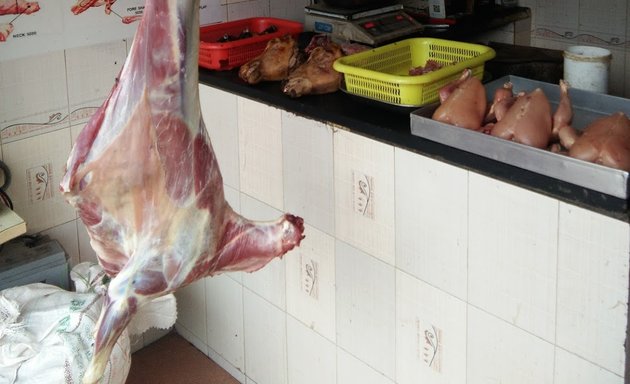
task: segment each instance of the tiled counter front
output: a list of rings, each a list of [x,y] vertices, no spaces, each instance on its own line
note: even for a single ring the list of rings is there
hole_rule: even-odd
[[[252,274],[232,273],[204,279],[178,292],[178,331],[243,383],[270,384],[425,384],[490,383],[531,384],[624,383],[630,237],[629,224],[383,143],[226,92],[201,85],[202,111],[221,165],[228,202],[243,215],[256,219],[274,219],[286,210],[304,217],[307,235],[301,247]]]

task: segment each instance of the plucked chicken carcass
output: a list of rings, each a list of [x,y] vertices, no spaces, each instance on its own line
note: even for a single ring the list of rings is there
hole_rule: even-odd
[[[65,197],[77,210],[89,233],[91,242],[105,271],[112,276],[95,333],[94,354],[84,377],[84,383],[96,383],[102,374],[112,347],[139,307],[155,298],[168,294],[200,278],[228,271],[255,271],[298,245],[303,237],[303,220],[287,213],[274,222],[255,223],[240,216],[225,202],[220,171],[201,116],[198,90],[199,0],[147,0],[144,15],[139,25],[131,50],[117,82],[108,98],[79,135],[71,153],[60,188]]]
[[[492,124],[503,119],[503,118],[507,112],[515,102],[518,96],[524,95],[524,93],[515,96],[513,93],[513,84],[510,82],[506,82],[501,88],[497,88],[494,95],[492,103],[484,120],[486,124],[490,123]]]
[[[553,116],[553,120],[552,135],[554,140],[557,140],[559,136],[559,132],[566,127],[571,125],[573,116],[573,110],[570,98],[568,92],[569,85],[567,81],[561,79],[559,83],[560,94],[560,98],[558,106]]]
[[[504,106],[501,100],[497,105],[498,109],[494,111],[505,116],[497,116],[497,123],[493,125],[490,134],[502,138],[538,148],[547,148],[551,141],[558,137],[558,132],[566,126],[570,125],[572,120],[572,109],[568,91],[568,83],[561,79],[560,84],[560,98],[558,107],[552,116],[550,103],[542,90],[538,88],[529,93],[519,93],[514,102],[506,98],[508,104],[512,104],[506,111],[500,112]]]
[[[492,127],[490,134],[504,139],[539,148],[546,148],[550,141],[552,129],[552,121],[551,108],[548,100],[543,91],[539,87],[533,91],[517,98],[513,105],[508,109],[504,117]]]
[[[249,84],[256,84],[262,81],[279,81],[287,78],[291,70],[299,64],[299,50],[297,41],[289,34],[284,36],[271,39],[267,44],[263,52],[255,58],[242,65],[239,70],[239,77]]]
[[[487,103],[485,90],[480,80],[472,76],[472,70],[466,69],[462,74],[459,79],[440,89],[439,94],[441,104],[434,112],[432,118],[435,120],[460,127],[478,131],[482,128],[482,124],[486,111]]]
[[[569,149],[569,156],[579,159],[627,171],[630,171],[630,119],[622,112],[618,112],[611,115],[600,118],[594,121],[584,129],[584,132],[580,135],[572,128],[566,124],[559,132],[560,140],[563,146]]]
[[[292,97],[298,97],[309,94],[323,94],[336,92],[339,88],[342,77],[342,74],[333,69],[333,62],[344,55],[341,48],[338,44],[328,41],[317,46],[313,47],[309,54],[308,60],[291,72],[282,87],[282,91],[286,94]]]

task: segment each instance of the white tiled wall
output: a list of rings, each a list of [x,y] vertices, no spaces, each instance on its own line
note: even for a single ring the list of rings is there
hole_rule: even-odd
[[[374,255],[388,264],[394,264],[394,180],[392,170],[394,166],[394,147],[373,140],[357,136],[347,131],[339,130],[334,134],[334,150],[335,232],[337,237],[362,250]]]
[[[627,75],[630,56],[630,4],[625,0],[571,0],[553,1],[519,0],[519,5],[531,8],[532,12],[531,46],[562,50],[574,45],[584,45],[597,46],[609,49],[612,53],[612,61],[610,69],[609,94],[630,97],[630,80]]]
[[[253,217],[268,218],[288,210],[306,218],[307,238],[300,248],[255,274],[232,273],[204,280],[180,291],[178,331],[242,382],[264,384],[315,382],[385,384],[415,382],[431,383],[488,382],[621,383],[625,359],[623,348],[627,315],[629,232],[626,224],[340,130],[202,86],[203,110],[224,177],[226,198],[235,209]],[[56,188],[73,139],[106,96],[131,42],[117,39],[10,61],[0,58],[0,153],[15,175],[9,194],[14,198],[17,212],[27,218],[30,233],[41,231],[60,240],[73,263],[96,259],[81,221],[61,199]],[[624,0],[602,2],[579,0],[552,2],[521,0],[533,10],[532,44],[559,49],[578,43],[600,45],[613,50],[611,93],[630,95],[630,5]],[[301,21],[307,1],[271,0],[211,0],[201,11],[204,24],[251,16],[277,16]],[[161,336],[162,332],[153,331],[134,341],[135,349]],[[427,350],[437,359],[427,364]]]
[[[44,49],[40,55],[8,60],[0,53],[0,156],[13,172],[13,181],[7,192],[14,201],[16,212],[26,219],[29,233],[41,232],[58,240],[66,250],[71,266],[83,261],[96,261],[96,256],[89,243],[87,232],[73,210],[59,195],[58,185],[73,142],[90,117],[107,96],[123,64],[131,43],[131,38],[105,42],[99,41],[91,42],[85,37],[83,44],[75,44],[68,49],[55,51]],[[207,100],[202,93],[201,100],[206,121],[214,123],[208,127],[218,158],[226,187],[226,197],[232,205],[240,208],[240,189],[243,188],[254,196],[279,209],[283,208],[282,191],[282,171],[263,175],[259,179],[250,176],[260,170],[282,169],[282,157],[273,157],[274,152],[258,152],[250,163],[239,166],[239,144],[247,146],[246,141],[239,141],[238,120],[233,118],[239,111],[236,98],[218,97]],[[303,8],[310,1],[268,0],[207,0],[199,11],[202,25],[254,16],[273,16],[303,21]],[[333,202],[331,197],[317,201],[324,205],[310,210],[315,215],[321,215],[321,221],[329,223],[321,229],[330,234],[333,230],[333,218],[324,213],[332,210],[322,209]],[[186,323],[191,329],[189,335],[203,341],[195,344],[201,347],[206,341],[206,334],[199,323]],[[134,350],[161,336],[164,332],[157,331],[134,339]],[[269,127],[255,126],[253,131],[248,123],[241,135],[247,139],[261,133],[266,136]],[[182,294],[189,299],[199,294],[204,284],[184,290]],[[243,358],[236,359],[233,352],[228,361],[242,369]],[[229,274],[230,278],[241,284],[242,274]],[[289,206],[293,201],[298,192],[289,190]],[[275,135],[276,149],[280,148],[283,138]],[[277,268],[277,273],[284,275],[284,261]],[[245,278],[248,285],[255,285],[254,278]],[[188,308],[184,305],[182,313],[194,311],[194,307]],[[276,128],[280,126],[280,114],[277,110]],[[260,169],[252,168],[258,160],[262,161]],[[231,129],[215,130],[216,125]],[[320,176],[313,163],[314,176]],[[278,200],[271,201],[264,196],[272,196]],[[261,121],[271,121],[266,115]],[[10,57],[23,57],[13,53]],[[332,168],[328,174],[332,181]],[[330,325],[321,325],[326,327],[330,333]],[[243,175],[245,182],[241,185]]]
[[[265,220],[286,211],[306,215],[306,238],[300,247],[256,273],[206,278],[205,291],[192,287],[178,295],[181,309],[176,329],[243,383],[272,384],[324,383],[329,384],[480,384],[495,383],[534,384],[622,384],[624,370],[630,249],[630,225],[502,182],[361,137],[341,129],[279,111],[282,162],[283,206],[275,208],[241,191],[240,195],[228,186],[225,192],[244,215]],[[375,202],[391,209],[392,224],[368,227],[378,246],[367,247],[340,228],[339,216],[357,214],[347,178],[353,181],[351,169],[373,177],[376,195],[384,189],[391,195]],[[240,106],[239,117],[278,112],[273,108],[204,86],[200,89],[207,101],[219,96]],[[336,221],[334,227],[309,205],[312,200],[317,207],[329,206]],[[256,154],[264,137],[251,138],[248,148]],[[334,200],[308,192],[326,189],[334,189]],[[234,123],[209,129],[234,129]],[[382,164],[392,166],[387,173]],[[207,308],[190,312],[187,308]]]
[[[468,299],[470,303],[498,316],[504,320],[549,341],[553,341],[555,336],[556,280],[558,229],[558,201],[553,199],[470,172],[469,176],[468,247]]]

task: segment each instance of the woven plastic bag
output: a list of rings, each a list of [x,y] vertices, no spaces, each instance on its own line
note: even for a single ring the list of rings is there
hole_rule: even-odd
[[[86,293],[70,292],[54,286],[38,283],[7,289],[0,292],[0,383],[22,384],[49,383],[80,383],[91,358],[94,328],[100,313],[102,296],[96,293]],[[131,361],[129,337],[126,330],[116,344],[108,363],[105,374],[99,383],[106,384],[123,384],[126,380]]]

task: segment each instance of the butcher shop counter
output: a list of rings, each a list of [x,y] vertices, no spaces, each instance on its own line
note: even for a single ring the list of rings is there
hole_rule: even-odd
[[[629,222],[628,201],[623,199],[529,171],[416,136],[410,133],[410,109],[365,100],[341,91],[325,95],[314,95],[293,99],[283,94],[280,90],[279,83],[273,82],[249,86],[239,79],[236,70],[220,72],[207,70],[200,68],[200,83],[282,109],[300,116],[330,124],[363,136],[426,156],[468,170],[506,182],[623,221]]]

